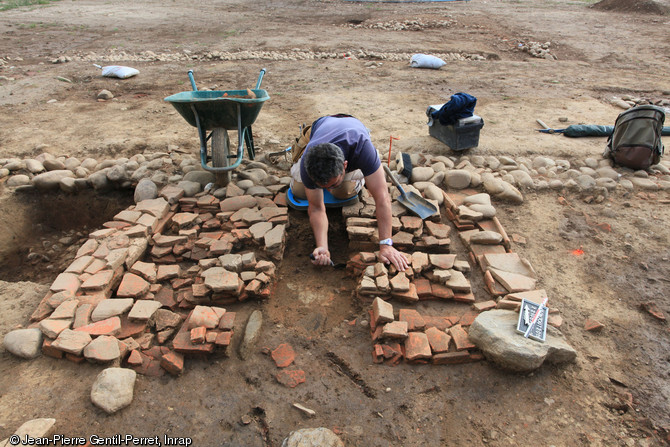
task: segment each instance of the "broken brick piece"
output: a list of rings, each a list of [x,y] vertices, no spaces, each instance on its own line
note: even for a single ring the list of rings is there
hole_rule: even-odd
[[[131,351],[129,356],[127,360],[128,365],[133,366],[138,366],[142,365],[142,354],[137,350],[135,349]]]
[[[596,320],[590,318],[585,321],[584,329],[587,331],[594,332],[598,332],[602,330],[604,326],[603,324]]]
[[[431,283],[431,292],[434,297],[438,299],[454,299],[454,292],[449,288],[441,284],[435,283]]]
[[[417,361],[431,358],[432,354],[428,338],[426,334],[422,332],[410,332],[404,344],[405,348],[405,358],[409,361]]]
[[[231,341],[233,333],[232,331],[223,331],[225,332],[220,332],[218,333],[214,342],[216,346],[224,346],[224,347],[229,345]]]
[[[42,353],[47,356],[60,359],[64,356],[64,351],[63,351],[52,346],[52,340],[45,338],[42,345]]]
[[[661,321],[666,321],[666,317],[659,307],[658,307],[656,303],[650,301],[650,302],[643,303],[641,306],[643,310],[647,311],[648,313],[657,319]]]
[[[398,356],[398,355],[402,356],[402,351],[400,343],[388,343],[382,345],[383,355],[385,359],[390,359]]]
[[[383,363],[385,357],[384,355],[384,351],[381,344],[375,344],[373,347],[373,353],[372,351],[373,359],[373,363]]]
[[[383,326],[381,336],[387,338],[404,340],[408,334],[408,325],[406,321],[394,321],[389,323],[388,323]]]
[[[207,328],[203,326],[201,326],[191,329],[190,334],[190,339],[191,343],[196,344],[200,344],[205,343],[206,339],[206,336]]]
[[[214,345],[210,343],[197,344],[191,343],[190,331],[183,332],[180,332],[176,334],[172,342],[173,347],[175,351],[188,355],[211,354],[214,350]]]
[[[413,280],[413,284],[415,285],[417,293],[419,299],[428,299],[433,297],[432,287],[431,283],[428,279],[424,278],[417,278]]]
[[[451,337],[443,331],[435,327],[430,328],[426,329],[425,333],[428,339],[432,353],[436,354],[449,351],[449,346],[451,339]]]
[[[438,329],[444,331],[452,326],[453,324],[450,319],[451,318],[439,316],[424,316],[424,320],[427,328],[433,327]]]
[[[291,345],[285,343],[281,343],[276,349],[271,352],[272,359],[273,359],[277,367],[282,368],[288,367],[295,359],[295,352]]]
[[[225,331],[232,331],[234,327],[234,323],[236,314],[235,312],[227,312],[219,319],[218,329]]]
[[[290,370],[282,369],[276,376],[277,381],[283,385],[293,388],[302,383],[306,382],[305,373],[303,370]]]
[[[480,313],[475,310],[470,310],[466,311],[461,317],[458,323],[462,326],[471,326],[475,319],[479,314]]]
[[[399,299],[409,302],[414,302],[419,301],[419,299],[416,288],[415,284],[411,283],[409,285],[409,291],[405,292],[392,292],[392,296]]]
[[[472,361],[470,353],[467,351],[460,351],[456,352],[447,352],[435,354],[432,358],[433,364],[458,364],[467,362]]]
[[[419,312],[413,309],[399,309],[399,316],[398,320],[407,322],[408,331],[423,331],[426,326],[424,319]]]
[[[184,364],[184,359],[183,355],[178,353],[174,351],[169,351],[167,354],[163,355],[160,361],[160,366],[164,369],[169,373],[176,376],[183,372]]]
[[[378,297],[373,300],[372,307],[372,322],[376,325],[390,322],[394,320],[393,310],[393,306],[389,303],[385,301]]]
[[[475,298],[473,293],[471,292],[467,292],[469,293],[454,293],[453,300],[456,301],[471,304],[475,302]]]
[[[449,333],[452,337],[458,351],[461,351],[477,347],[472,343],[470,341],[467,333],[459,323],[449,329]]]
[[[487,301],[473,304],[473,308],[479,312],[483,312],[492,309],[496,308],[497,304],[496,301],[492,300]]]

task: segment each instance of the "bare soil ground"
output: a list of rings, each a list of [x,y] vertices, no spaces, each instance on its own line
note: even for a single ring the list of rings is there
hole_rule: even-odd
[[[390,136],[399,137],[393,147],[404,151],[454,155],[427,133],[425,107],[444,102],[461,90],[478,97],[476,113],[485,119],[479,145],[467,155],[552,156],[576,163],[602,153],[604,139],[575,139],[537,133],[537,118],[556,128],[575,123],[612,124],[620,110],[608,102],[615,96],[670,98],[670,52],[668,2],[616,2],[512,0],[427,3],[361,3],[329,0],[119,1],[64,0],[45,6],[0,11],[0,77],[0,156],[24,158],[46,152],[101,160],[175,149],[194,154],[198,151],[197,133],[162,98],[190,88],[185,72],[193,68],[199,86],[229,90],[254,86],[260,67],[268,68],[262,85],[271,96],[253,127],[260,156],[289,146],[300,124],[327,113],[348,112],[366,123],[380,152],[387,150]],[[529,243],[513,247],[533,264],[553,306],[562,310],[564,335],[579,354],[576,364],[558,368],[546,365],[531,375],[508,374],[487,362],[455,366],[372,365],[368,330],[363,324],[368,304],[353,297],[355,282],[343,272],[316,270],[306,261],[313,244],[306,215],[292,211],[289,238],[275,297],[266,302],[233,306],[243,322],[253,309],[261,309],[265,317],[261,346],[271,348],[288,341],[297,351],[296,365],[306,371],[307,382],[291,390],[275,382],[273,361],[259,352],[244,362],[235,357],[189,362],[182,377],[139,378],[132,406],[110,417],[94,407],[89,398],[91,384],[102,367],[44,358],[22,362],[4,351],[0,356],[0,440],[8,437],[25,419],[56,417],[56,432],[76,436],[119,434],[190,436],[196,445],[279,446],[292,429],[321,426],[332,428],[351,446],[518,445],[653,446],[667,444],[670,427],[670,329],[639,308],[650,300],[670,314],[670,262],[667,193],[639,195],[616,190],[601,204],[586,204],[578,194],[566,194],[567,204],[559,203],[557,192],[527,192],[523,206],[495,204],[506,231],[524,236]],[[0,183],[0,281],[0,334],[24,324],[61,268],[69,262],[75,242],[133,201],[129,195],[38,196],[12,193]],[[409,59],[395,61],[393,55],[414,53],[482,55],[482,60],[455,60],[436,71],[409,68]],[[142,74],[127,80],[102,78],[92,63],[138,67]],[[536,59],[517,48],[525,42],[548,42],[557,60]],[[347,259],[345,226],[334,214],[331,245],[343,247],[334,260]],[[295,59],[300,53],[367,54],[364,58]],[[606,324],[599,334],[583,330],[587,317]],[[289,405],[297,401],[318,413],[310,420]],[[392,22],[421,22],[418,30],[392,30]],[[102,88],[112,91],[116,100],[98,103],[95,97]],[[474,273],[471,279],[485,301],[481,275]],[[217,52],[234,55],[239,61],[208,55]],[[70,63],[51,64],[58,56],[69,56]],[[604,221],[612,231],[595,226]]]

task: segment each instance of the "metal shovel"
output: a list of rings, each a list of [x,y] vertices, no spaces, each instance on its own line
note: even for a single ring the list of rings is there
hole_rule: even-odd
[[[416,215],[422,219],[432,216],[438,212],[437,208],[432,204],[422,197],[412,192],[406,193],[387,165],[383,164],[384,169],[386,173],[390,178],[393,184],[397,187],[401,194],[398,198],[399,203]]]

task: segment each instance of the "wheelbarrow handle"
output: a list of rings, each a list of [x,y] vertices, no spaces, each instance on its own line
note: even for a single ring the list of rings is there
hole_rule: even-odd
[[[261,84],[263,77],[266,72],[266,69],[264,68],[263,67],[260,71],[260,72],[255,89],[260,89]]]
[[[198,89],[197,89],[193,74],[193,70],[189,70],[188,72],[188,76],[190,80],[193,92],[194,91],[198,91]]]

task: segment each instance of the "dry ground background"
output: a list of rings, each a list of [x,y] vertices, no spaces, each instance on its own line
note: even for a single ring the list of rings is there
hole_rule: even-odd
[[[404,151],[454,154],[427,134],[424,111],[428,105],[447,101],[452,94],[463,90],[479,98],[476,112],[485,119],[479,146],[467,155],[550,156],[578,163],[602,153],[604,139],[573,139],[536,133],[538,117],[554,128],[576,123],[612,124],[620,110],[609,103],[615,95],[670,98],[670,16],[663,13],[669,2],[607,1],[608,8],[593,8],[593,1],[484,1],[429,3],[364,3],[306,0],[108,1],[64,0],[45,6],[0,11],[0,77],[0,157],[29,157],[43,153],[107,159],[172,149],[197,154],[197,134],[162,98],[189,88],[186,71],[193,68],[199,85],[221,89],[252,88],[261,67],[268,68],[262,85],[271,96],[253,127],[260,156],[288,147],[299,125],[327,113],[348,112],[370,127],[374,142],[383,154],[391,135],[401,138],[393,146]],[[348,446],[486,445],[593,445],[650,446],[668,443],[670,382],[668,327],[639,309],[641,303],[654,300],[666,314],[670,313],[668,222],[667,192],[643,198],[616,190],[602,204],[586,204],[577,194],[566,194],[569,206],[559,204],[557,192],[526,193],[523,206],[496,205],[505,229],[526,237],[529,243],[514,248],[534,265],[553,306],[562,310],[564,335],[580,354],[575,365],[542,368],[531,375],[509,374],[486,362],[450,367],[372,365],[368,330],[360,324],[368,305],[351,297],[355,283],[341,273],[316,271],[306,261],[312,238],[304,214],[294,213],[277,295],[267,302],[235,309],[243,320],[255,307],[265,312],[262,346],[272,348],[289,341],[298,353],[296,364],[307,372],[307,383],[290,390],[275,382],[272,360],[259,352],[244,363],[235,357],[188,363],[183,377],[139,378],[132,406],[110,417],[92,405],[87,394],[101,366],[82,366],[47,358],[21,362],[4,351],[0,357],[0,440],[8,436],[26,419],[54,416],[58,433],[81,436],[117,434],[191,436],[196,445],[277,446],[295,428],[323,426],[336,430]],[[128,194],[61,196],[14,195],[0,184],[0,312],[0,334],[23,325],[68,256],[55,257],[51,263],[25,263],[28,250],[37,251],[64,236],[92,230],[133,200]],[[391,62],[393,54],[478,53],[484,60],[451,61],[438,71],[409,68],[409,58]],[[140,69],[140,76],[123,81],[101,77],[91,63],[128,65]],[[294,52],[379,53],[387,58],[289,60]],[[536,59],[517,49],[520,42],[549,42],[557,60]],[[415,20],[425,25],[416,31],[372,28],[367,25]],[[245,50],[257,52],[242,60],[207,59],[215,51],[239,54]],[[586,317],[602,321],[606,327],[599,335],[582,330]],[[334,215],[333,240],[346,247],[344,227]],[[318,412],[309,420],[289,405],[297,401]],[[117,100],[97,103],[95,96],[102,88],[112,91]],[[610,223],[612,232],[602,232],[591,225],[594,221]],[[71,63],[51,64],[58,56],[69,56]],[[628,392],[632,397],[632,408],[620,404]],[[570,251],[581,246],[586,254],[575,258]],[[481,288],[481,278],[473,274],[473,284]]]

